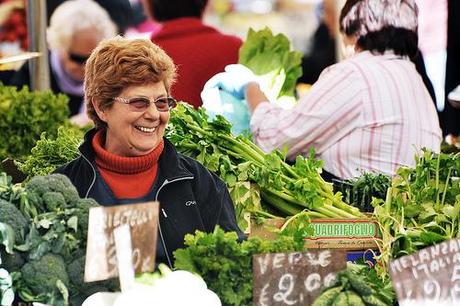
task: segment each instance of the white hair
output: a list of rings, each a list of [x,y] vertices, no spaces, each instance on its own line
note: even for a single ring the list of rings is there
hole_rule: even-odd
[[[61,51],[68,51],[75,33],[82,30],[90,30],[99,35],[101,40],[116,36],[116,26],[110,18],[108,12],[97,3],[92,0],[67,0],[57,7],[51,16],[50,20],[50,24],[47,30],[47,38],[49,49]]]
[[[345,29],[349,28],[352,23],[359,21],[359,27],[356,33],[358,37],[364,36],[370,32],[376,32],[388,26],[392,27],[405,29],[416,32],[418,23],[417,18],[418,12],[416,4],[414,0],[364,0],[356,3],[342,20],[341,28]]]

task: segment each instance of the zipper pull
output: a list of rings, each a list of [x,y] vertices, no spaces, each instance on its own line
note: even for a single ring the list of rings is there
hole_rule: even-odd
[[[165,218],[167,218],[168,217],[164,209],[162,208],[161,210]]]

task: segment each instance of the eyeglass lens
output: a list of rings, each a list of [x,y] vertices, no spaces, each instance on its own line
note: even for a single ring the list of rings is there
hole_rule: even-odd
[[[136,111],[145,111],[150,105],[150,100],[146,98],[142,97],[137,97],[129,100],[128,101],[131,110]],[[165,98],[160,98],[156,100],[153,102],[155,105],[158,111],[163,112],[170,110],[176,104],[174,99],[169,97],[163,97]]]

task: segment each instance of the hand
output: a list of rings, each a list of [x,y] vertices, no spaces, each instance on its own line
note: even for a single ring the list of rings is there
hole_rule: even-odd
[[[216,87],[230,94],[236,98],[241,100],[245,98],[246,89],[248,84],[254,82],[258,83],[256,77],[251,70],[243,65],[239,64],[233,64],[225,66],[225,72],[218,73],[209,79],[204,86],[203,92],[208,89]]]

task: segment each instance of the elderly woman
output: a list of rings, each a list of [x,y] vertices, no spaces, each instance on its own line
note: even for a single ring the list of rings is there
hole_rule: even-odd
[[[170,88],[176,76],[176,68],[171,59],[164,51],[149,40],[137,39],[130,40],[118,37],[100,43],[90,56],[86,64],[85,87],[85,98],[88,114],[95,124],[95,129],[88,132],[80,148],[81,156],[57,171],[68,176],[77,188],[81,196],[93,198],[103,205],[114,205],[159,200],[161,210],[159,224],[159,243],[157,249],[157,262],[164,262],[172,266],[172,252],[178,248],[182,247],[185,234],[199,230],[209,232],[217,225],[228,231],[237,231],[241,238],[245,237],[237,227],[233,204],[225,185],[218,177],[196,161],[178,153],[170,142],[163,137],[170,115],[170,109],[176,105],[176,100],[170,96]]]
[[[248,69],[240,65],[226,67],[227,72],[221,73],[210,79],[205,87],[219,87],[239,98],[246,98],[252,111],[251,128],[255,142],[267,152],[287,145],[289,159],[299,155],[308,155],[311,148],[315,149],[317,156],[325,161],[324,169],[331,174],[325,177],[353,178],[365,171],[385,173],[391,175],[402,165],[414,165],[414,154],[424,147],[434,151],[440,151],[441,133],[435,108],[428,92],[410,59],[417,53],[417,9],[414,0],[347,0],[341,12],[340,26],[347,48],[353,55],[347,59],[324,70],[319,79],[293,109],[285,110],[268,101]]]
[[[84,65],[91,52],[101,40],[111,37],[116,36],[116,27],[105,10],[95,2],[91,0],[69,0],[58,6],[51,16],[49,28],[47,30],[47,39],[50,52],[49,56],[51,89],[55,93],[61,93],[66,94],[69,98],[69,106],[70,116],[76,115],[80,110],[82,106],[84,93],[83,87],[84,71]],[[25,63],[9,83],[19,87],[25,85],[30,85],[29,70],[28,63]]]

